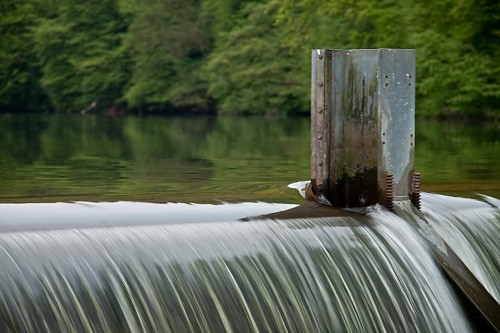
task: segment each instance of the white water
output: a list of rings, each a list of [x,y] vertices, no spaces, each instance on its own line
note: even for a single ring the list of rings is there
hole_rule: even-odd
[[[204,223],[211,222],[232,221],[249,216],[269,214],[298,206],[291,204],[256,202],[206,204],[168,203],[152,203],[119,201],[118,202],[33,203],[11,204],[0,204],[0,232],[45,230],[79,228],[112,227],[142,225],[176,224],[183,223]]]
[[[161,225],[9,232],[0,233],[0,332],[466,332],[470,330],[466,318],[451,289],[422,240],[405,222],[393,214],[375,207],[368,219],[334,218],[274,221],[229,222],[194,224]]]
[[[492,296],[500,303],[500,208],[493,205],[497,199],[486,197],[487,204],[478,200],[447,197],[448,196],[426,194],[423,210],[428,222],[432,225]]]

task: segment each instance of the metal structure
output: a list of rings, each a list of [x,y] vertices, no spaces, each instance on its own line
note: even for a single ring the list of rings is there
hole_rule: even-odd
[[[381,203],[391,210],[394,201],[411,199],[415,204],[419,203],[419,174],[414,173],[415,93],[415,50],[405,49],[384,49],[334,50],[318,49],[312,51],[312,84],[311,88],[312,142],[311,175],[313,193],[318,197],[323,196],[335,207],[361,207]]]
[[[379,203],[410,221],[421,221],[414,226],[425,235],[436,259],[454,285],[470,306],[483,320],[479,322],[482,330],[500,332],[499,305],[440,236],[421,231],[430,228],[425,218],[415,207],[420,209],[420,174],[414,172],[415,124],[415,50],[403,49],[382,49],[336,50],[317,49],[312,51],[311,111],[312,123],[311,189],[310,197],[321,203],[326,202],[337,208],[363,207]]]

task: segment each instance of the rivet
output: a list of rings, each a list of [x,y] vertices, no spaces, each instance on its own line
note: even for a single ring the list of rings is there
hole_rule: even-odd
[[[323,59],[323,54],[319,54],[318,57],[318,59]]]
[[[321,88],[323,86],[323,82],[319,82],[318,84]]]
[[[322,135],[319,135],[318,138],[320,140],[322,140],[323,136],[322,138]]]
[[[323,164],[322,160],[321,162],[320,160],[318,163],[318,166],[322,166]]]
[[[318,110],[318,113],[322,113],[323,111],[322,107],[321,109],[320,107]]]

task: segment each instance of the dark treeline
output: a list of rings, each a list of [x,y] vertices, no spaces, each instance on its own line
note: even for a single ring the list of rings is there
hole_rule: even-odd
[[[31,0],[1,0],[0,6],[0,109],[4,112],[157,112],[171,110],[179,112],[196,111],[200,112],[271,113],[308,112],[310,101],[310,51],[314,48],[417,48],[417,111],[420,115],[498,117],[500,105],[500,3],[496,0],[259,0],[63,0],[53,1]]]

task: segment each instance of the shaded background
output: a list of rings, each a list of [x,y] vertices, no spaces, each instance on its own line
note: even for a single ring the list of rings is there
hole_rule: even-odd
[[[310,50],[316,48],[417,48],[417,115],[477,118],[499,118],[500,105],[500,3],[496,0],[337,0],[333,1],[321,0],[88,0],[82,1],[2,0],[0,7],[0,112],[103,112],[111,114],[129,112],[192,112],[272,114],[309,112]]]

